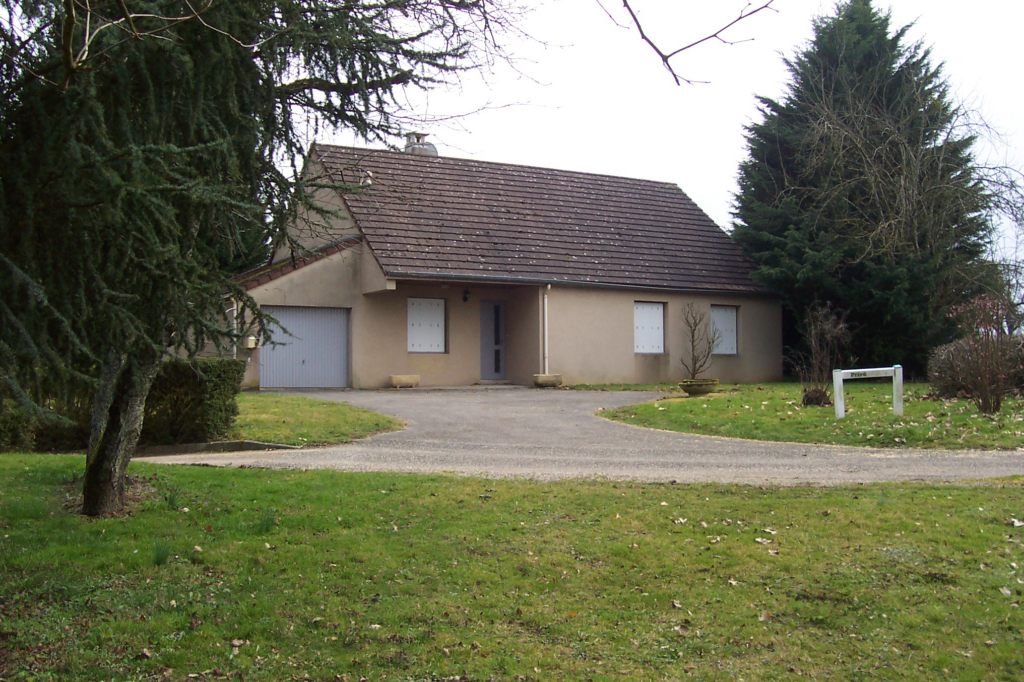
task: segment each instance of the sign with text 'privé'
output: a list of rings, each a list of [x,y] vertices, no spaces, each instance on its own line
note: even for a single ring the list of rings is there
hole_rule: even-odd
[[[845,417],[845,407],[844,380],[890,377],[893,377],[893,411],[896,416],[903,416],[904,412],[903,405],[903,369],[901,365],[896,365],[892,367],[851,370],[837,369],[833,371],[834,398],[836,418],[841,419]]]

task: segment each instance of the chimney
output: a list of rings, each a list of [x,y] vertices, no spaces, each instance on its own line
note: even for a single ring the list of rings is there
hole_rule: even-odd
[[[404,151],[413,155],[430,156],[438,156],[437,148],[431,143],[426,141],[427,133],[411,132],[406,134],[406,143]]]

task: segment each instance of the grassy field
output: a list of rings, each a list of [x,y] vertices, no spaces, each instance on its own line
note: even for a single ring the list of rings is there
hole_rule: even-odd
[[[580,384],[565,386],[564,390],[607,391],[623,391],[652,392],[671,393],[680,395],[684,395],[678,384],[673,383],[667,384],[661,384]]]
[[[293,445],[323,445],[349,442],[355,439],[379,433],[401,429],[404,425],[400,420],[346,404],[301,397],[264,393],[245,392],[238,395],[239,412],[232,438]]]
[[[131,465],[138,497],[132,515],[94,521],[72,514],[81,457],[0,455],[0,679],[13,680],[474,680],[949,680],[1020,680],[1024,664],[1024,617],[1020,612],[1024,531],[1013,524],[1024,516],[1024,481],[954,486],[903,484],[824,489],[583,482],[539,483],[509,480]]]
[[[724,385],[721,391],[708,396],[692,398],[679,397],[603,412],[602,416],[634,425],[690,433],[761,440],[880,447],[1016,449],[1024,447],[1024,400],[1007,398],[1000,413],[992,416],[982,415],[970,401],[962,399],[944,400],[925,399],[929,384],[905,384],[905,415],[899,419],[892,414],[892,383],[851,382],[846,384],[846,418],[837,421],[833,407],[801,407],[802,392],[799,384]]]

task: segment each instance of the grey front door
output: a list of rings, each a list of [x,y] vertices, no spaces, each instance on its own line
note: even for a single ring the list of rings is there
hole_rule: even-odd
[[[505,355],[506,332],[505,317],[505,303],[497,301],[481,301],[481,379],[488,380],[501,380],[506,378]]]

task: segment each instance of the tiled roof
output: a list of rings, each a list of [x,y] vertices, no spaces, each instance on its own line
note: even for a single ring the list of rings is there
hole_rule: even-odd
[[[279,278],[313,263],[345,250],[362,240],[361,236],[342,240],[307,253],[303,256],[256,268],[233,277],[234,281],[248,291]]]
[[[344,194],[350,211],[387,276],[585,284],[698,291],[765,293],[750,277],[750,264],[729,237],[675,184],[444,157],[428,157],[399,152],[318,145],[312,150],[337,182],[363,186],[362,191]]]

